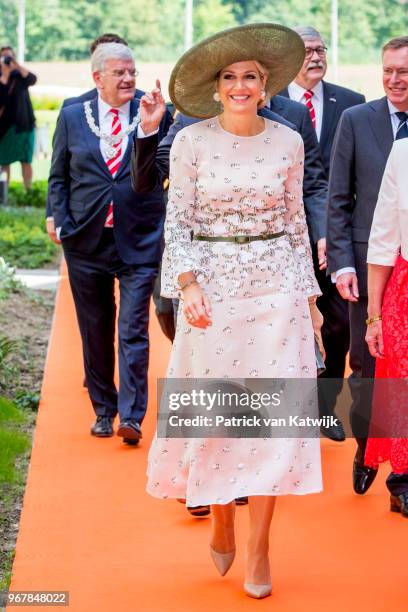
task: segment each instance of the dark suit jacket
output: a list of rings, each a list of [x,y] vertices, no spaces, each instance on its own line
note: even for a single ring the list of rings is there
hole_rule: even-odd
[[[77,103],[83,104],[84,102],[92,100],[97,97],[99,91],[95,88],[85,93],[80,96],[68,98],[64,100],[62,105],[61,110],[67,107]],[[164,116],[161,122],[159,129],[159,135],[160,139],[165,137],[173,121],[172,116],[167,108]],[[46,218],[52,216],[52,212],[50,203],[47,197],[46,204]],[[140,99],[144,95],[144,91],[136,89],[135,96],[136,99]],[[54,139],[53,141],[53,147],[54,145]]]
[[[305,159],[303,189],[303,197],[307,221],[311,238],[314,243],[326,235],[327,182],[321,159],[319,145],[308,110],[304,105],[289,98],[278,95],[272,98],[269,106],[271,111],[291,122],[303,138],[305,151]]]
[[[330,160],[334,137],[339,120],[344,110],[351,107],[365,102],[365,97],[361,94],[349,89],[323,81],[323,111],[321,135],[319,143],[323,165],[327,177],[329,177],[330,169]],[[284,96],[289,97],[288,90],[286,89],[279,93]]]
[[[360,295],[367,295],[367,245],[374,212],[384,170],[393,142],[393,133],[386,97],[352,108],[345,111],[340,121],[333,146],[331,173],[329,184],[328,227],[327,237],[328,263],[329,272],[334,272],[342,268],[351,266],[356,268],[359,284]]]
[[[131,189],[130,172],[131,136],[116,177],[112,177],[100,151],[100,140],[92,132],[87,124],[82,103],[67,106],[61,110],[55,133],[53,154],[50,174],[48,195],[56,227],[61,227],[61,239],[65,249],[72,249],[85,253],[92,253],[98,244],[105,222],[107,212],[110,200],[114,202],[114,235],[117,248],[121,258],[127,265],[160,261],[162,249],[162,233],[165,210],[161,185],[150,193],[136,194]],[[137,112],[139,101],[135,98],[130,103],[130,116],[133,117]],[[97,97],[91,103],[93,115],[98,123],[98,110]]]
[[[260,115],[285,125],[300,132],[305,142],[305,164],[304,199],[306,214],[312,238],[316,241],[325,235],[326,225],[325,209],[326,205],[327,185],[319,157],[319,152],[316,146],[317,142],[307,109],[303,105],[280,97],[276,104],[278,110],[261,109]],[[177,133],[185,127],[201,120],[179,113],[176,118],[167,135],[160,143],[156,151],[158,139],[153,137],[137,140],[138,144],[132,155],[132,178],[134,190],[143,192],[147,191],[169,176],[169,166],[170,148]]]

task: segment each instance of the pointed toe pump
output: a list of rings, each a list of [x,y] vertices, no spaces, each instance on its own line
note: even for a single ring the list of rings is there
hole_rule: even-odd
[[[269,582],[269,584],[258,585],[249,583],[244,583],[244,589],[247,595],[252,598],[261,599],[270,596],[272,592],[272,586]]]
[[[235,548],[233,551],[226,553],[221,553],[216,551],[210,546],[210,553],[214,563],[221,576],[225,575],[231,567],[235,557]]]

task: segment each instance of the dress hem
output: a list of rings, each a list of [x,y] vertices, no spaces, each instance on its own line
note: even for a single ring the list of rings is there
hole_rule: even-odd
[[[258,496],[268,496],[277,497],[289,495],[302,496],[302,495],[315,494],[323,492],[323,486],[318,488],[309,490],[296,492],[297,491],[289,491],[276,493],[254,492],[245,494],[245,497]],[[243,496],[243,492],[239,492],[237,495],[226,500],[221,504],[218,502],[206,500],[204,501],[200,500],[200,501],[195,500],[191,504],[186,498],[186,505],[190,506],[213,505],[225,505],[233,501],[237,498]],[[182,499],[183,495],[170,495],[166,497],[156,494],[148,489],[145,491],[151,496],[162,501]]]

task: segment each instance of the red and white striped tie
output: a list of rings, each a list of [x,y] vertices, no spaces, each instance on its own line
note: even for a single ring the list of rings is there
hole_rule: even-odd
[[[115,156],[112,158],[107,160],[107,165],[110,172],[113,178],[115,176],[120,166],[121,160],[122,146],[122,139],[118,143],[113,145],[113,146],[116,151]],[[118,109],[111,108],[110,111],[112,114],[112,123],[111,134],[114,136],[118,135],[121,131],[121,124],[119,118],[119,113]],[[108,212],[105,223],[105,227],[113,227],[113,201],[111,201],[109,205]]]
[[[315,111],[314,107],[312,103],[312,98],[314,94],[314,92],[310,90],[306,90],[304,94],[305,102],[306,107],[310,110],[309,111],[313,126],[316,130],[316,118]]]

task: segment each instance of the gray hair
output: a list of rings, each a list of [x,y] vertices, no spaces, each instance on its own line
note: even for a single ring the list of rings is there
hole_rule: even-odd
[[[320,32],[311,26],[298,26],[293,28],[294,31],[303,39],[314,39],[318,38],[322,40],[323,44],[325,42]]]
[[[134,57],[132,51],[126,45],[119,43],[102,43],[97,46],[91,57],[91,64],[92,72],[103,71],[105,67],[105,62],[109,59],[119,59],[134,62]]]

